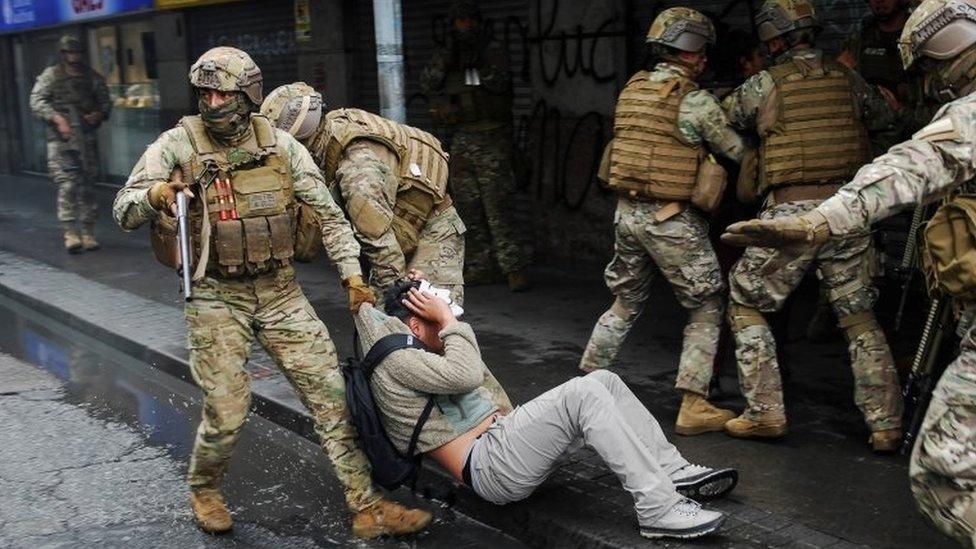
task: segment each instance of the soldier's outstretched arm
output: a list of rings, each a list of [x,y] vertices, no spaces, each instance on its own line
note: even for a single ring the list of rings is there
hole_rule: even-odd
[[[757,128],[759,110],[763,104],[769,97],[775,88],[775,84],[770,74],[764,70],[751,77],[725,97],[722,103],[722,107],[726,113],[731,124],[736,128],[744,130],[753,130]]]
[[[319,169],[307,149],[288,133],[281,130],[275,130],[279,145],[284,155],[288,159],[296,198],[312,207],[318,216],[322,234],[323,245],[329,257],[338,268],[341,279],[345,280],[355,276],[361,276],[359,261],[360,247],[355,238],[351,228],[341,209],[335,202],[325,184]]]
[[[393,208],[397,183],[392,179],[396,176],[380,158],[384,145],[360,138],[347,146],[336,170],[336,183],[345,202],[353,229],[370,264],[370,282],[381,289],[389,286],[398,278],[406,274],[406,259],[393,230]]]
[[[149,191],[154,184],[169,181],[171,172],[175,167],[185,165],[192,151],[188,136],[184,130],[178,127],[167,131],[148,147],[133,169],[125,185],[116,195],[112,211],[116,223],[126,231],[134,230],[156,216],[156,209],[150,204]]]
[[[42,72],[36,80],[32,89],[29,99],[30,110],[35,117],[46,122],[50,121],[55,112],[51,99],[51,87],[53,80],[53,71],[49,68]]]
[[[706,91],[700,90],[689,93],[683,100],[679,108],[679,127],[683,133],[698,133],[710,151],[726,157],[740,163],[747,147],[742,137],[732,128],[728,117],[714,96]]]

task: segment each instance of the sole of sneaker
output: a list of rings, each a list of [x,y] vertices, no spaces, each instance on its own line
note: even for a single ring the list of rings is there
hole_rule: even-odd
[[[683,496],[700,501],[720,498],[726,495],[736,487],[738,480],[738,472],[733,469],[719,469],[685,481],[675,482],[675,489]]]
[[[708,523],[691,528],[683,529],[665,529],[640,527],[640,535],[645,538],[652,539],[672,538],[679,539],[691,539],[706,536],[718,530],[726,520],[726,516],[722,516]]]

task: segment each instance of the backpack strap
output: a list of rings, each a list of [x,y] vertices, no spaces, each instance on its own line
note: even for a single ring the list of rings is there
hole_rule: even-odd
[[[361,363],[367,378],[371,378],[373,372],[383,359],[393,352],[398,350],[410,348],[419,349],[424,349],[423,343],[411,334],[389,334],[376,342],[370,349],[362,360]]]

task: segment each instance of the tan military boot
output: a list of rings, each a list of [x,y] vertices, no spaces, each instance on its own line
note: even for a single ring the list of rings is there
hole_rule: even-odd
[[[82,241],[73,224],[69,223],[62,223],[64,242],[64,246],[67,252],[71,254],[81,253],[83,250],[83,246]]]
[[[688,436],[717,431],[721,431],[724,427],[725,423],[735,418],[736,414],[730,410],[723,409],[716,407],[700,395],[689,392],[683,392],[683,396],[676,422],[675,433]]]
[[[225,533],[232,529],[233,522],[223,497],[217,489],[201,489],[199,490],[191,490],[190,503],[198,527],[206,533],[215,534]]]
[[[899,448],[902,438],[902,433],[901,429],[896,428],[874,431],[868,439],[873,451],[877,453],[893,453]]]
[[[81,243],[85,250],[90,251],[94,251],[100,249],[100,243],[94,238],[94,226],[92,225],[86,224],[83,228],[81,236]]]
[[[531,282],[523,270],[519,270],[507,274],[507,283],[510,291],[515,292],[522,292],[531,288]]]
[[[753,420],[741,415],[726,422],[724,426],[726,433],[733,437],[746,438],[778,438],[786,435],[788,431],[786,418],[776,418]]]
[[[355,514],[352,527],[354,535],[362,539],[372,539],[382,535],[403,535],[418,532],[424,529],[432,521],[432,513],[419,509],[410,509],[391,501],[382,499],[374,505]]]

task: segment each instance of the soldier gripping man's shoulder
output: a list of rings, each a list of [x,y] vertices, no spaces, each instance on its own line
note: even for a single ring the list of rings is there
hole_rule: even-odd
[[[246,52],[222,46],[204,53],[190,69],[190,81],[198,94],[200,115],[186,117],[147,148],[116,198],[113,211],[117,223],[127,231],[152,222],[154,252],[163,263],[175,267],[172,210],[178,192],[190,195],[190,223],[196,256],[192,286],[194,298],[185,305],[192,376],[204,393],[203,412],[190,461],[188,479],[191,489],[191,506],[199,527],[211,533],[230,531],[233,523],[219,488],[250,406],[250,381],[245,365],[255,336],[278,365],[311,413],[321,443],[345,489],[347,503],[353,514],[353,532],[363,538],[419,531],[430,522],[429,512],[406,509],[373,493],[368,460],[358,446],[346,408],[344,384],[333,343],[295,279],[293,266],[298,238],[294,231],[299,207],[309,208],[312,215],[303,220],[320,228],[322,243],[339,271],[353,311],[376,298],[362,281],[358,258],[360,249],[346,220],[332,198],[307,150],[286,132],[274,128],[264,116],[250,114],[262,101],[262,75]]]
[[[47,68],[38,76],[30,96],[30,107],[33,115],[46,123],[48,170],[57,186],[57,216],[62,228],[65,248],[70,253],[97,250],[100,246],[95,238],[94,229],[97,213],[94,191],[94,184],[99,175],[99,156],[95,131],[110,115],[111,103],[105,79],[83,62],[83,47],[77,37],[65,34],[59,41],[60,62]]]
[[[971,198],[958,194],[976,178],[976,93],[976,0],[925,0],[909,17],[898,44],[905,69],[918,66],[926,73],[926,95],[945,104],[929,125],[862,168],[835,195],[809,211],[733,224],[722,239],[730,244],[777,248],[826,247],[831,239],[863,234],[872,224],[916,204],[950,195],[949,207],[974,209]],[[957,358],[949,365],[938,382],[913,449],[909,472],[912,491],[921,512],[937,527],[966,547],[976,547],[976,358],[976,286],[976,266],[959,255],[939,253],[926,243],[925,255],[934,258],[932,269],[943,274],[939,279],[941,293],[954,298],[962,312],[958,327],[962,340]],[[976,235],[976,226],[969,224],[958,237],[958,242],[972,242]],[[942,249],[957,252],[959,248],[940,243]],[[957,268],[949,273],[946,268],[951,261]],[[793,251],[779,253],[792,258]]]
[[[689,8],[670,8],[659,14],[649,29],[647,43],[658,63],[650,70],[642,70],[632,77],[620,95],[615,113],[613,141],[610,145],[608,186],[620,194],[615,217],[615,253],[605,272],[606,283],[616,298],[612,306],[598,319],[579,365],[584,372],[612,366],[623,342],[648,298],[654,266],[660,269],[688,314],[676,384],[683,396],[676,427],[677,433],[691,435],[720,429],[735,413],[713,407],[706,399],[712,375],[724,305],[725,286],[716,254],[708,238],[709,226],[705,210],[713,209],[721,194],[721,188],[713,188],[711,196],[699,197],[697,193],[716,184],[714,177],[726,175],[710,156],[710,151],[739,162],[746,150],[741,137],[733,130],[715,97],[694,83],[705,69],[707,44],[715,42],[715,30],[709,18]]]
[[[379,294],[413,269],[424,272],[427,279],[439,287],[449,289],[455,302],[463,303],[464,226],[447,191],[448,175],[448,157],[435,137],[427,132],[357,109],[339,109],[327,112],[321,95],[305,83],[299,82],[273,89],[261,106],[261,111],[279,128],[290,132],[308,148],[337,200],[348,215],[368,266],[368,282]]]

